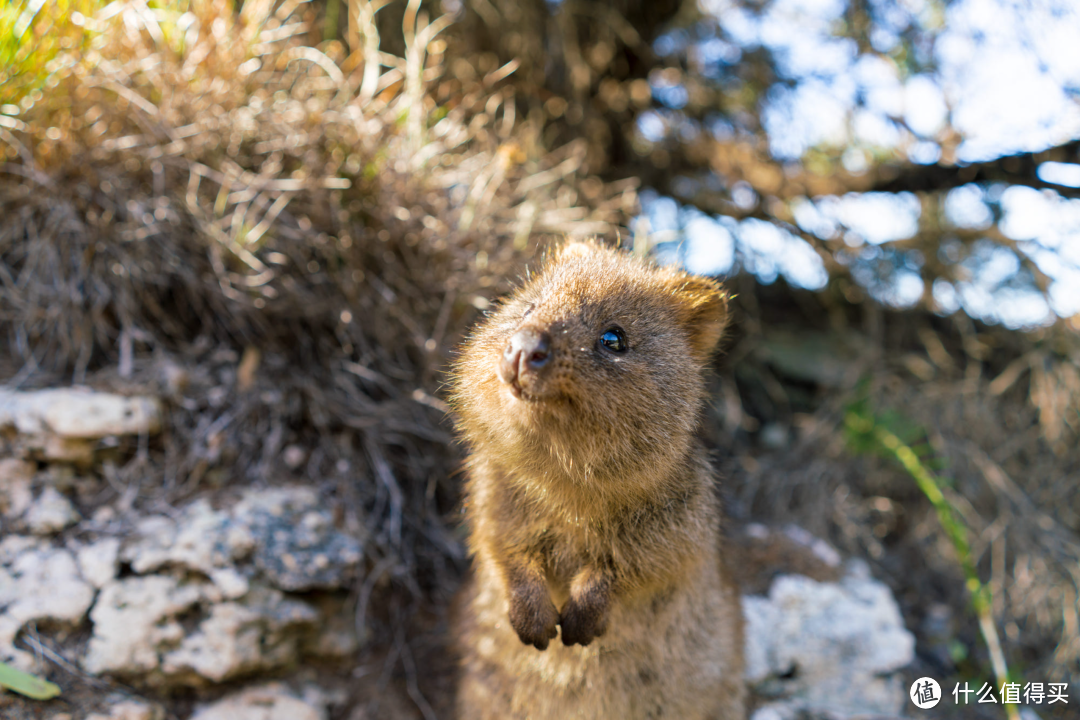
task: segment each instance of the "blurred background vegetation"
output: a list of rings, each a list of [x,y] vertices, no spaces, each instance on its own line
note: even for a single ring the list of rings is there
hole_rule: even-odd
[[[297,476],[317,484],[371,540],[363,592],[406,600],[376,607],[387,628],[407,627],[416,608],[445,608],[463,568],[456,514],[459,456],[440,396],[443,374],[462,335],[550,240],[567,235],[598,235],[697,272],[726,277],[737,294],[735,328],[719,366],[707,426],[733,522],[796,522],[870,564],[893,588],[920,645],[913,676],[990,678],[990,664],[965,587],[964,567],[981,578],[1012,674],[1030,680],[1068,680],[1080,698],[1080,341],[1080,51],[1080,8],[1068,0],[448,0],[441,3],[285,0],[129,2],[19,0],[0,6],[0,325],[10,350],[0,355],[0,377],[15,387],[70,382],[157,389],[170,400],[170,431],[148,456],[134,456],[116,472],[148,501],[176,500],[234,485]],[[856,404],[900,417],[939,469],[943,497],[971,536],[963,558],[906,470],[891,459],[852,452],[842,424]],[[295,446],[304,459],[284,466],[277,460]]]

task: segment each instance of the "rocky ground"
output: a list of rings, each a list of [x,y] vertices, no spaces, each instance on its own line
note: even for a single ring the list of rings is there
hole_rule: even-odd
[[[17,392],[0,390],[0,422],[5,443],[0,475],[0,661],[57,682],[63,693],[46,702],[0,693],[0,716],[60,720],[241,720],[444,716],[448,698],[423,696],[444,693],[418,655],[419,686],[376,680],[365,617],[370,589],[363,538],[341,528],[332,505],[307,486],[224,488],[178,506],[145,506],[125,494],[110,493],[108,450],[119,436],[149,436],[160,429],[160,402],[154,397],[125,397],[80,390]],[[906,630],[892,594],[860,561],[845,562],[833,548],[796,527],[773,529],[750,524],[732,540],[739,554],[747,625],[747,679],[756,693],[755,719],[896,717],[909,705],[900,670],[914,658],[914,637]]]

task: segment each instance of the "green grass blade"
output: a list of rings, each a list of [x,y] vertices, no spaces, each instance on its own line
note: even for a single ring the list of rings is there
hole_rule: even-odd
[[[918,450],[923,446],[910,446],[892,427],[901,426],[916,438],[926,434],[894,412],[875,417],[864,398],[849,405],[845,418],[845,424],[849,442],[853,450],[864,452],[875,447],[899,462],[933,506],[940,524],[956,551],[980,630],[989,652],[992,668],[999,685],[1009,680],[1009,673],[992,614],[992,595],[989,587],[980,581],[971,554],[967,528],[957,515],[942,490],[943,482],[931,471]],[[1005,704],[1004,709],[1009,720],[1020,720],[1019,712],[1014,704]],[[928,443],[925,448],[932,451]]]
[[[61,693],[60,687],[53,683],[35,676],[16,669],[4,663],[0,663],[0,687],[6,688],[15,692],[34,699],[47,700],[57,696]]]

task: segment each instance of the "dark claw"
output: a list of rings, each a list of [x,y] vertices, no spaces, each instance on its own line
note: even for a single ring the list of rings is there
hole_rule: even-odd
[[[545,587],[541,585],[523,584],[511,589],[509,616],[511,625],[524,644],[533,646],[539,650],[545,650],[558,632],[556,627],[559,617]]]
[[[595,638],[603,635],[606,629],[607,617],[607,603],[599,603],[579,602],[572,597],[564,607],[560,619],[560,623],[562,630],[562,641],[564,645],[569,646],[576,644],[587,646]]]

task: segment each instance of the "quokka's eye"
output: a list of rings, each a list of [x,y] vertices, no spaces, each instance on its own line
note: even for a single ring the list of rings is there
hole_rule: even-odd
[[[615,353],[622,353],[626,351],[628,347],[624,331],[617,326],[612,326],[603,332],[599,338],[599,343],[608,350]]]
[[[534,304],[528,303],[522,315],[522,319],[526,319],[532,312],[534,308]]]

